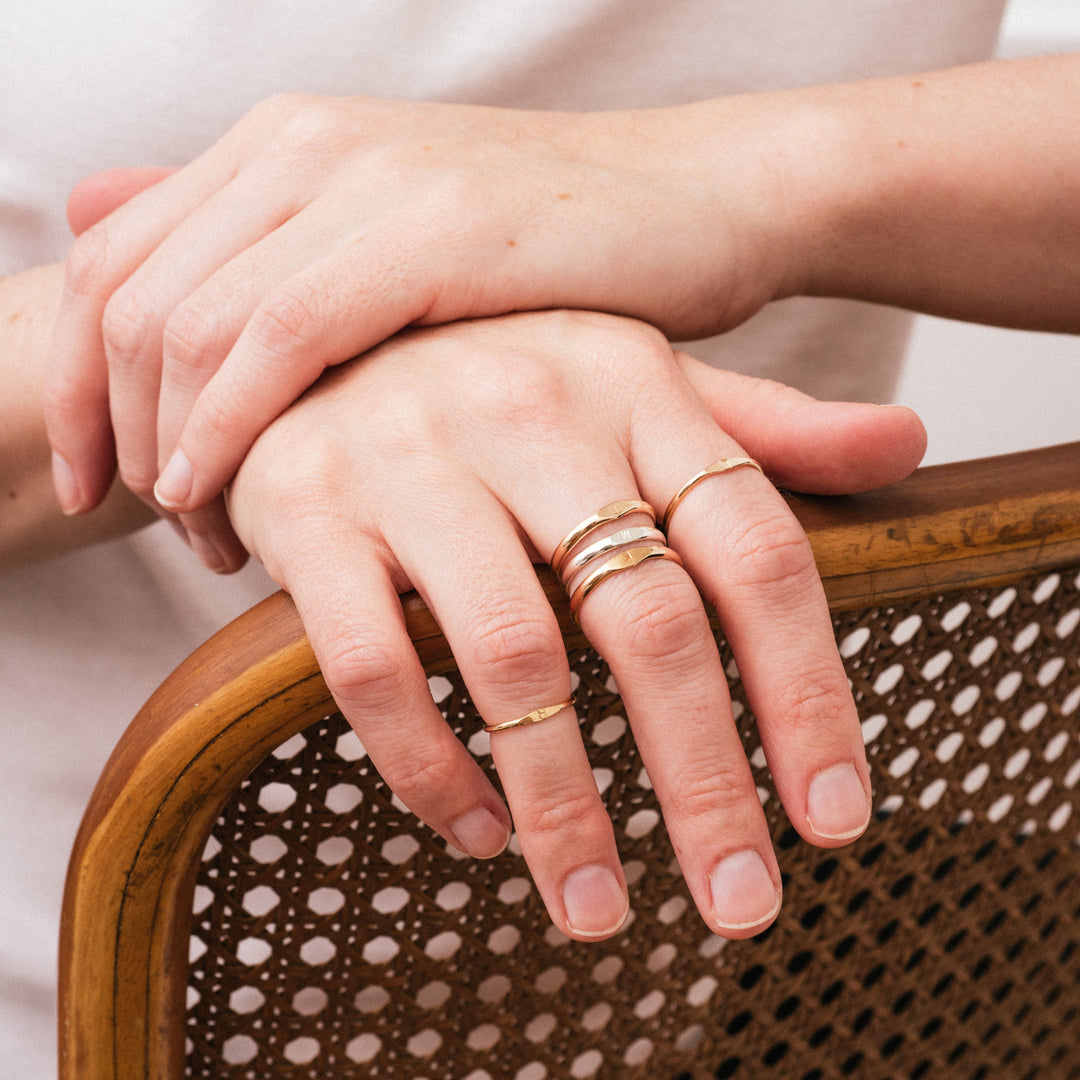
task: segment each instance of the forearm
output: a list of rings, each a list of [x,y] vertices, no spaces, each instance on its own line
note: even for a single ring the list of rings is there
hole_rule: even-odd
[[[785,291],[865,299],[959,319],[1046,330],[1080,332],[1080,55],[1014,62],[997,62],[923,75],[795,92],[787,123],[791,141],[785,157],[784,184],[800,216],[794,232],[801,245],[789,266]]]
[[[0,571],[133,530],[155,519],[151,510],[117,483],[102,507],[90,515],[69,519],[60,512],[52,486],[49,447],[46,440],[42,408],[42,390],[47,347],[60,294],[61,268],[51,265],[0,280],[0,385],[4,387],[0,400]]]

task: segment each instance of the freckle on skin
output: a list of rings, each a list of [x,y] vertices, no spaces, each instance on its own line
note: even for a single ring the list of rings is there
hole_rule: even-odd
[[[507,246],[511,247],[515,247],[516,245],[516,241],[510,238],[507,242]]]
[[[572,197],[570,193],[561,193],[557,196],[559,200],[570,200]]]
[[[907,144],[904,140],[898,140],[897,145],[898,147],[902,148],[906,148]]]
[[[914,81],[911,85],[915,88],[923,88],[925,85],[925,83],[921,81]]]

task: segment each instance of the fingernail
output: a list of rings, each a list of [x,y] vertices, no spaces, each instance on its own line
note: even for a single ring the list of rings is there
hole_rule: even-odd
[[[826,768],[817,773],[811,781],[807,801],[807,818],[814,833],[823,839],[834,840],[854,839],[864,831],[870,819],[871,800],[853,764],[845,763]]]
[[[77,514],[83,507],[83,498],[73,470],[68,462],[54,450],[52,456],[52,472],[54,488],[60,507],[64,514],[69,515]]]
[[[577,869],[568,876],[563,886],[563,900],[568,926],[573,933],[583,937],[603,937],[616,932],[625,922],[629,909],[628,897],[618,877],[608,867],[592,865]]]
[[[510,834],[507,826],[485,807],[478,807],[460,816],[450,826],[457,848],[475,858],[493,858],[501,853],[509,842]]]
[[[173,455],[160,475],[154,488],[154,495],[159,504],[166,509],[175,511],[183,507],[190,496],[194,477],[192,465],[184,453],[178,449]]]
[[[744,930],[760,925],[775,916],[781,905],[780,893],[761,855],[756,850],[748,849],[726,856],[715,868],[710,877],[710,886],[714,920],[722,928],[730,930]]]

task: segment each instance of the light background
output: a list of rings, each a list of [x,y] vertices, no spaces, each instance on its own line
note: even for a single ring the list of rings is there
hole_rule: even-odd
[[[1009,331],[922,317],[917,322],[908,362],[896,399],[917,410],[925,422],[930,438],[926,464],[1032,448],[1080,439],[1080,337]],[[1010,0],[1000,46],[1001,55],[1031,55],[1080,50],[1080,0]]]

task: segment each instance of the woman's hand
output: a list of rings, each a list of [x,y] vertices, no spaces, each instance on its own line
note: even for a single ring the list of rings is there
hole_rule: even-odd
[[[203,156],[170,176],[150,171],[93,178],[73,193],[69,215],[80,236],[69,257],[66,289],[53,350],[48,417],[61,500],[72,513],[93,507],[111,478],[113,431],[121,476],[132,490],[174,512],[194,511],[219,493],[260,431],[325,369],[375,345],[403,327],[527,309],[570,307],[634,314],[681,338],[698,336],[743,320],[776,292],[795,229],[787,221],[790,197],[772,203],[779,160],[747,115],[733,113],[722,160],[699,154],[700,125],[693,108],[596,114],[544,113],[473,107],[285,96],[261,104]]]
[[[973,65],[935,73],[729,97],[665,109],[578,114],[283,95],[260,105],[202,157],[143,192],[83,233],[73,249],[54,347],[46,408],[60,501],[72,513],[99,502],[114,471],[113,432],[121,477],[137,493],[183,515],[212,501],[260,431],[325,369],[377,344],[404,326],[562,306],[643,318],[677,341],[736,326],[770,299],[793,294],[851,297],[1000,325],[1077,331],[1080,281],[1080,142],[1075,137],[1080,55]],[[85,226],[103,208],[100,179],[73,196],[72,217]],[[195,537],[212,535],[216,518],[185,520]],[[238,550],[226,537],[218,563],[233,564]]]
[[[718,458],[754,453],[775,482],[803,490],[848,491],[898,479],[917,464],[925,441],[920,423],[908,410],[820,404],[782,387],[709,369],[672,351],[662,336],[644,325],[609,316],[560,312],[518,315],[404,333],[363,358],[329,373],[259,438],[231,486],[230,508],[237,532],[298,605],[328,684],[382,775],[405,803],[440,834],[473,856],[495,856],[509,838],[510,818],[497,795],[437,711],[403,625],[399,593],[415,587],[447,635],[472,697],[488,724],[503,723],[570,698],[569,672],[558,626],[533,570],[582,521],[613,500],[645,500],[662,512],[686,479]],[[582,627],[611,666],[692,895],[710,929],[740,938],[767,927],[780,907],[780,876],[752,776],[734,725],[726,682],[700,594],[715,604],[753,704],[767,760],[790,819],[806,840],[825,847],[846,843],[864,830],[872,803],[860,729],[807,539],[771,482],[751,468],[712,477],[690,490],[673,516],[667,540],[684,562],[653,559],[604,580],[579,608]],[[491,748],[525,857],[556,926],[576,939],[598,939],[616,933],[626,915],[626,891],[613,836],[570,707],[541,722],[491,734]],[[648,517],[633,514],[590,535],[649,525]],[[738,440],[715,420],[727,415]]]

